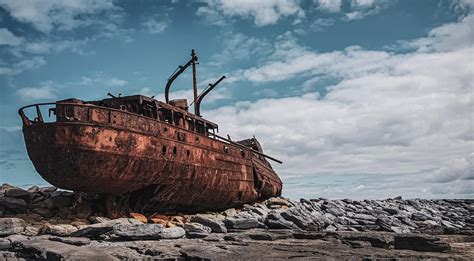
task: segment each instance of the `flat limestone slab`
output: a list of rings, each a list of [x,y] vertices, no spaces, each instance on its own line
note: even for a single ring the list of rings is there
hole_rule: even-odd
[[[26,254],[35,258],[40,258],[50,260],[115,260],[119,260],[118,259],[109,254],[103,252],[97,249],[90,248],[86,247],[80,247],[54,241],[37,239],[18,241],[14,243],[14,249],[16,249],[20,252]]]

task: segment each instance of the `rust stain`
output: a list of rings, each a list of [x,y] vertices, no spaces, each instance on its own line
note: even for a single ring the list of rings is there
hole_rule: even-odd
[[[78,191],[102,194],[111,207],[122,207],[140,211],[184,211],[189,212],[230,208],[281,194],[282,182],[266,158],[277,160],[264,154],[258,141],[254,138],[235,142],[217,135],[218,125],[199,116],[199,108],[202,98],[210,91],[206,90],[195,105],[197,114],[188,111],[187,101],[182,99],[163,102],[141,95],[117,97],[87,102],[76,99],[70,99],[44,104],[35,104],[23,107],[19,111],[23,124],[23,131],[28,154],[38,173],[46,180],[57,187]],[[40,108],[50,105],[54,107],[49,110],[55,113],[55,122],[44,122]],[[36,117],[32,120],[27,117],[24,110],[29,107],[36,108]],[[188,65],[194,65],[198,57],[193,56]],[[210,87],[214,88],[223,78]],[[174,80],[178,75],[174,75],[169,79]],[[171,85],[168,81],[167,92]]]

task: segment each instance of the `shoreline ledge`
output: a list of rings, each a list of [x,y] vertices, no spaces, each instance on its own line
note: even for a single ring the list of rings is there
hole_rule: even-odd
[[[192,214],[168,213],[131,213],[127,216],[113,219],[101,215],[102,207],[95,202],[93,196],[87,197],[80,193],[59,190],[54,187],[32,187],[26,190],[3,183],[0,187],[0,260],[27,260],[31,259],[48,260],[88,259],[101,260],[140,259],[195,260],[218,259],[248,259],[269,258],[273,259],[304,258],[339,258],[343,259],[390,258],[474,259],[474,199],[439,199],[435,200],[394,198],[381,200],[353,200],[303,199],[296,201],[283,198],[272,198],[236,209],[232,208],[223,211]]]

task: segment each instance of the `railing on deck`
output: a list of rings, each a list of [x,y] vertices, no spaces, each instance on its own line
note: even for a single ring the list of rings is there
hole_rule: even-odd
[[[23,125],[30,125],[38,123],[43,123],[44,121],[40,108],[40,106],[52,105],[56,105],[56,103],[52,102],[50,103],[40,103],[29,105],[22,107],[18,110],[18,112],[22,120]],[[35,107],[36,111],[36,116],[32,122],[26,115],[24,111],[24,109],[29,108],[31,107]],[[48,112],[48,116],[50,117],[53,108],[50,108]]]
[[[22,120],[23,126],[28,126],[45,122],[41,110],[40,106],[50,106],[54,105],[56,107],[49,108],[48,113],[48,117],[51,117],[51,112],[53,112],[56,117],[57,122],[58,116],[67,120],[65,121],[74,121],[74,111],[72,117],[67,115],[67,111],[68,106],[75,107],[86,107],[87,109],[86,116],[87,114],[87,120],[77,120],[83,122],[92,122],[90,117],[91,113],[91,109],[107,110],[110,112],[117,112],[124,113],[130,115],[147,118],[152,120],[159,121],[161,120],[150,117],[118,109],[108,107],[104,107],[90,104],[66,103],[58,103],[53,102],[49,103],[40,103],[28,105],[20,108],[18,112]],[[239,147],[241,149],[245,149],[279,163],[282,164],[282,161],[279,160],[260,152],[248,147],[242,145],[233,141],[220,136],[214,133],[207,133],[206,137]],[[31,107],[35,107],[36,115],[32,121],[26,115],[24,110]],[[58,111],[58,105],[65,106],[64,115],[57,115]],[[181,127],[177,126],[170,123],[163,122],[163,123],[172,125],[177,128],[184,129]],[[112,123],[111,117],[109,112],[108,117],[108,123]]]

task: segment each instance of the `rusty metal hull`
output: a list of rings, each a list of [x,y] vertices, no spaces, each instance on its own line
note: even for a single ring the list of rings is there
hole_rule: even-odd
[[[231,144],[197,134],[170,124],[120,111],[90,106],[72,106],[75,115],[87,115],[87,117],[77,117],[72,121],[61,121],[59,117],[57,122],[24,125],[23,131],[28,154],[38,172],[45,180],[58,187],[71,190],[114,195],[136,195],[130,201],[146,198],[147,206],[155,211],[193,211],[219,209],[234,207],[260,199],[279,195],[281,191],[281,181],[268,164],[254,153],[245,151]],[[56,108],[61,111],[60,105]]]

